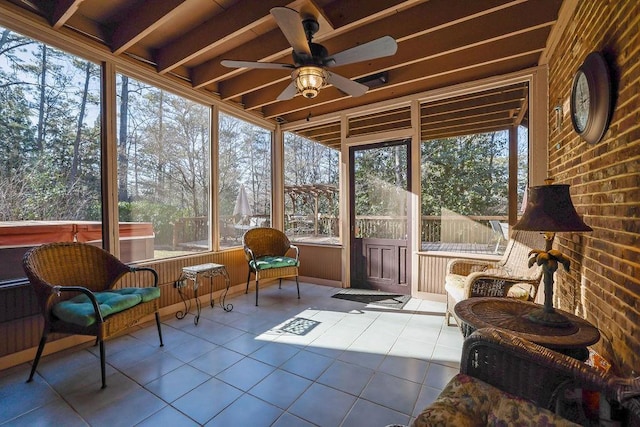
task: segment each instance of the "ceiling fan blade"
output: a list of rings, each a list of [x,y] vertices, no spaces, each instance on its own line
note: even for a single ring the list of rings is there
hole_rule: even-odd
[[[391,36],[385,36],[335,54],[329,57],[326,62],[326,66],[338,66],[394,55],[397,50],[397,43]]]
[[[367,86],[344,77],[334,73],[326,71],[328,76],[327,82],[331,84],[345,93],[354,97],[357,97],[362,95],[368,91],[368,87]]]
[[[297,11],[284,7],[273,7],[270,11],[284,35],[292,47],[295,53],[301,56],[307,56],[312,57],[311,53],[304,29],[302,25],[301,18]]]
[[[295,82],[296,81],[292,81],[280,94],[276,99],[280,101],[288,100],[292,99],[295,95],[297,91],[297,88]]]
[[[261,62],[246,61],[226,60],[222,60],[221,65],[231,68],[248,68],[271,69],[288,69],[295,68],[295,66],[290,64]]]

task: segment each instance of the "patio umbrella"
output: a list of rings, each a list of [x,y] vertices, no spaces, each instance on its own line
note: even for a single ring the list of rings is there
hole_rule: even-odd
[[[247,194],[244,185],[241,185],[235,204],[233,212],[234,217],[238,216],[242,218],[247,217],[252,215],[252,211],[249,202]]]

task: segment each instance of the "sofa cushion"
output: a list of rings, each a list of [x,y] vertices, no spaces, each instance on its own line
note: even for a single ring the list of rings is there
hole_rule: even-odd
[[[457,302],[465,299],[464,287],[467,276],[449,273],[445,276],[445,291],[450,294],[453,299]],[[513,298],[524,300],[528,300],[530,296],[530,291],[531,285],[527,284],[521,284],[515,283],[508,291],[507,296]]]
[[[548,410],[538,407],[530,401],[511,395],[477,379],[464,374],[457,374],[446,386],[435,401],[421,412],[413,423],[411,427],[449,426],[552,426],[565,427],[577,425],[559,416]]]
[[[133,288],[113,289],[108,291],[98,292],[94,293],[101,313],[104,318],[110,315],[123,311],[136,305],[142,302],[147,302],[160,297],[160,289],[156,287],[150,287],[146,288]],[[94,308],[88,296],[84,294],[80,294],[70,299],[56,304],[53,306],[53,314],[61,320],[81,326],[86,327],[96,323],[97,320]]]
[[[264,256],[266,257],[261,257],[256,260],[256,264],[252,259],[249,263],[252,269],[263,270],[273,268],[290,267],[294,267],[298,266],[298,262],[293,258],[288,257],[284,256]]]

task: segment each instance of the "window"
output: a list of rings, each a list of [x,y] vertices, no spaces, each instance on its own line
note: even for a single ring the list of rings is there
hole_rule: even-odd
[[[122,259],[128,261],[163,258],[210,250],[211,246],[209,227],[210,185],[210,108],[123,75],[117,75],[118,129],[118,195],[120,230],[120,251]]]
[[[100,66],[0,27],[2,43],[0,54],[0,282],[25,276],[21,266],[22,254],[30,247],[53,241],[83,241],[101,245],[100,115]]]
[[[339,152],[324,145],[290,132],[284,132],[284,174],[285,232],[291,240],[319,243],[339,243],[339,221],[338,212],[339,194],[338,190],[339,164]]]
[[[517,84],[512,86],[499,88],[422,105],[421,186],[421,250],[427,250],[501,254],[508,240],[509,206],[513,204],[520,206],[527,186],[528,136],[526,106],[528,89],[526,84]],[[517,156],[518,171],[516,176],[509,176],[509,158]],[[518,196],[517,200],[509,200],[509,182],[516,184]],[[510,140],[513,136],[518,150],[510,151]]]
[[[219,119],[219,185],[218,203],[219,215],[219,238],[221,247],[239,246],[243,233],[250,228],[271,225],[271,158],[272,132],[248,122],[220,112]]]

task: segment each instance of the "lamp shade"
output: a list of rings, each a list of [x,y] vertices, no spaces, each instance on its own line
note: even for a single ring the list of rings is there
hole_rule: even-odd
[[[593,231],[590,227],[584,223],[577,213],[572,203],[569,191],[569,185],[558,184],[554,185],[546,185],[529,187],[526,208],[521,219],[514,225],[513,230],[519,230],[550,232],[580,232]]]

